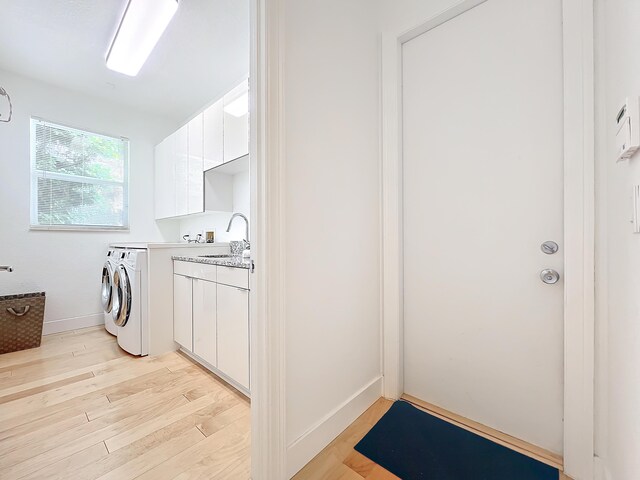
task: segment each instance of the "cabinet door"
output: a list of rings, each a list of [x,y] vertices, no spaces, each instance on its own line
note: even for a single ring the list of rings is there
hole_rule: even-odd
[[[173,274],[174,292],[174,340],[187,350],[193,351],[192,339],[193,337],[192,312],[192,278]]]
[[[223,150],[224,136],[223,131],[224,101],[221,99],[206,109],[203,115],[204,131],[204,152],[203,169],[207,170],[224,163]]]
[[[203,115],[202,113],[189,122],[188,127],[188,214],[199,213],[204,212],[204,185],[203,162]]]
[[[217,289],[215,283],[199,279],[193,279],[193,352],[201,358],[213,366],[217,366],[216,321],[216,303]]]
[[[217,368],[241,385],[248,389],[250,388],[249,375],[249,290],[217,284],[217,339],[218,361]]]
[[[239,85],[224,96],[224,161],[227,162],[248,154],[249,152],[249,123],[248,106],[249,102],[248,79]]]
[[[172,135],[174,137],[173,154],[173,161],[175,165],[175,215],[178,216],[188,214],[188,185],[189,181],[188,172],[188,125],[184,125]]]

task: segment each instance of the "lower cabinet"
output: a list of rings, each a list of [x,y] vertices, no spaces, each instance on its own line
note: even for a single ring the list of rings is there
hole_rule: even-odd
[[[249,290],[212,281],[212,275],[208,274],[208,280],[189,275],[198,275],[197,271],[185,271],[182,261],[179,269],[174,265],[174,279],[174,340],[183,348],[208,364],[215,371],[248,393],[250,389],[249,318]],[[236,272],[244,279],[248,272]],[[224,280],[229,276],[221,275],[220,279]]]
[[[174,275],[174,340],[187,350],[192,351],[193,347],[193,324],[192,307],[193,303],[192,298],[192,279],[188,277],[180,275]]]
[[[221,284],[217,284],[217,312],[218,362],[218,367],[221,371],[235,380],[245,388],[249,389],[249,294],[248,290]]]
[[[217,311],[216,313],[217,284],[212,282],[200,279],[193,279],[193,353],[212,365],[217,367],[217,358],[216,323]]]

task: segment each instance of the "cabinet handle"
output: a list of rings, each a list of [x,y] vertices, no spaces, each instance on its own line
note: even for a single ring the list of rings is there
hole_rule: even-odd
[[[5,310],[16,317],[20,317],[25,315],[29,312],[30,308],[30,305],[26,305],[21,312],[16,311],[13,307],[9,307]]]

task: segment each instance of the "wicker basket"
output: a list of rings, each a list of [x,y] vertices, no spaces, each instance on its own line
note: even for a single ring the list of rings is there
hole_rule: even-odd
[[[39,347],[41,342],[45,303],[45,292],[39,292],[15,295],[0,296],[0,354],[5,353]]]

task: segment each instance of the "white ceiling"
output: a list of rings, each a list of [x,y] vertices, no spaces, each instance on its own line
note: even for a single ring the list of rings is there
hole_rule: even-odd
[[[249,72],[249,0],[180,0],[178,11],[137,77],[129,77],[108,70],[105,65],[105,57],[128,0],[0,0],[0,68],[9,71],[69,89],[104,98],[141,110],[182,121],[222,94]]]

